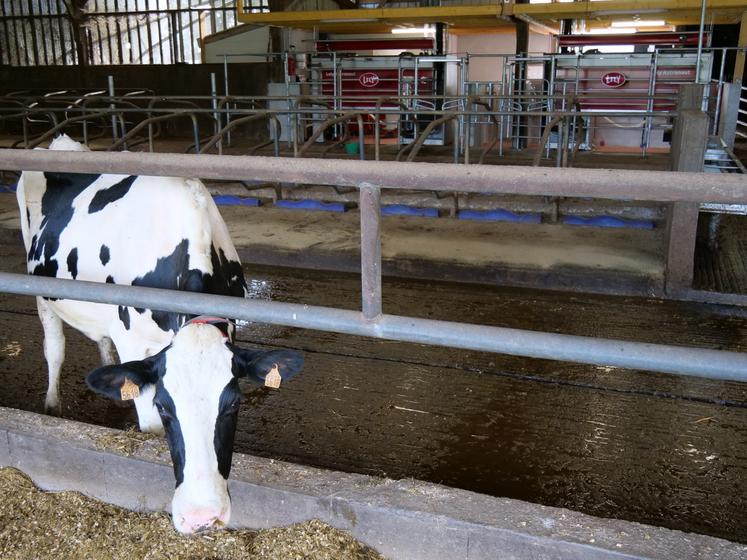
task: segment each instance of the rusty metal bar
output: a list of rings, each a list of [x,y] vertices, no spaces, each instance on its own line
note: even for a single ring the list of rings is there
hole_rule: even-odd
[[[119,120],[124,131],[124,121],[120,111],[104,109],[105,110],[83,114],[75,117],[68,118],[54,125],[55,126],[36,138],[28,142],[25,146],[28,150],[36,147],[46,140],[50,138],[70,124],[108,115],[111,115],[112,120],[116,128],[116,121]]]
[[[372,320],[382,314],[382,283],[381,274],[380,189],[375,187],[362,186],[359,195],[360,228],[361,232],[361,273],[362,307],[363,316],[368,320]]]
[[[123,146],[126,150],[127,141],[135,137],[138,132],[147,126],[150,128],[151,124],[185,116],[190,117],[193,127],[193,139],[197,150],[199,150],[199,131],[197,119],[194,113],[187,112],[177,113],[150,117],[140,122],[123,136],[106,149],[112,151],[116,150]]]
[[[409,149],[409,153],[406,160],[408,162],[412,162],[432,131],[438,126],[443,124],[458,117],[458,114],[447,114],[430,122],[415,141],[405,146],[397,155],[396,160],[399,161],[402,155],[404,155]]]
[[[460,192],[584,197],[646,201],[679,202],[747,203],[747,176],[739,174],[716,174],[683,172],[627,170],[623,173],[614,169],[566,169],[479,165],[464,166],[447,163],[411,163],[384,161],[299,158],[278,158],[263,156],[231,156],[152,153],[76,152],[72,158],[70,152],[0,149],[0,169],[92,173],[110,173],[164,176],[193,176],[205,179],[250,179],[260,181],[355,187],[365,186],[409,190],[453,191],[457,185]]]

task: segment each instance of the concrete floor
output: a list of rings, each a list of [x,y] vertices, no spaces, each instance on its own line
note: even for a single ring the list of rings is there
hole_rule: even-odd
[[[594,228],[557,224],[529,224],[399,216],[383,217],[382,257],[384,274],[399,276],[610,293],[658,294],[663,280],[663,237],[661,229]],[[337,212],[292,210],[273,207],[221,206],[221,210],[243,262],[352,272],[360,269],[359,215],[357,211]],[[8,239],[17,236],[20,229],[17,206],[14,194],[0,192],[0,229]]]
[[[743,541],[747,532],[744,443],[747,432],[747,384],[691,378],[402,343],[268,325],[243,324],[237,335],[239,345],[294,348],[305,353],[304,372],[281,392],[251,391],[239,416],[236,451],[347,472],[430,481],[486,494],[571,509],[600,517],[623,519]],[[384,312],[402,315],[577,335],[741,351],[747,349],[747,315],[740,309],[693,303],[384,278]],[[42,410],[46,380],[40,328],[33,299],[0,293],[0,405],[34,411]],[[357,275],[249,265],[244,270],[252,298],[359,310],[360,284]],[[67,328],[67,357],[61,383],[64,418],[121,428],[133,424],[134,412],[91,393],[84,384],[85,374],[99,365],[97,348],[78,333]],[[17,241],[0,245],[3,271],[23,272],[25,252]]]

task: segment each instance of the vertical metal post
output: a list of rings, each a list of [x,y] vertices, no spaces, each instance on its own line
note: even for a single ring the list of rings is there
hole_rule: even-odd
[[[458,95],[463,99],[466,99],[467,93],[467,84],[469,80],[469,52],[463,57],[461,59],[461,67],[459,89]],[[458,117],[459,140],[463,144],[459,147],[463,151],[465,148],[464,136],[465,124],[465,118],[463,114]]]
[[[656,88],[656,76],[658,69],[658,52],[654,51],[651,56],[651,61],[652,61],[648,87],[647,111],[652,112],[654,109],[654,99]],[[650,133],[652,122],[652,117],[647,116],[644,121],[644,129],[642,135],[642,154],[645,158],[647,154],[648,145],[650,140]]]
[[[702,0],[700,21],[699,30],[697,51],[695,75],[695,83],[700,83],[700,73],[702,52],[703,42],[704,24],[706,7],[706,0]]]
[[[571,134],[570,136],[571,126],[571,122],[572,117],[567,116],[562,119],[562,132],[563,130],[562,138],[561,167],[565,168],[568,167],[568,153],[570,148]]]
[[[453,163],[456,164],[459,162],[459,123],[454,121],[453,126],[454,134],[453,145],[454,143],[453,150]]]
[[[290,112],[294,107],[291,98],[288,52],[284,51],[282,55],[284,74],[284,78],[286,94],[286,101],[289,112],[287,116],[290,133],[288,137],[288,146],[293,145],[294,157],[297,157],[297,133],[298,123],[296,115],[291,116]],[[321,74],[323,77],[323,70],[321,70]]]
[[[111,117],[112,129],[112,134],[113,142],[116,142],[118,140],[117,125],[116,117],[113,113]],[[110,97],[113,98],[115,94],[114,85],[114,80],[112,75],[108,75],[108,92]],[[110,104],[110,109],[114,110],[115,107],[113,103]]]
[[[217,94],[216,73],[210,73],[211,92],[213,113],[214,123],[214,132],[216,135],[219,131],[221,126],[221,121],[220,116],[217,110]],[[218,142],[217,146],[218,148],[218,153],[222,155],[222,137]]]
[[[362,116],[358,115],[357,119],[358,129],[359,156],[360,161],[365,161],[365,135]]]
[[[333,77],[334,81],[333,94],[333,109],[342,111],[342,102],[340,98],[342,95],[342,79],[343,67],[342,60],[338,61],[336,51],[333,51]],[[342,134],[342,123],[334,124],[334,137],[337,138]]]
[[[374,150],[375,148],[374,157],[375,161],[379,161],[380,157],[380,132],[381,122],[380,118],[381,114],[380,109],[380,105],[374,116],[375,117],[374,132],[375,137],[374,142]]]
[[[472,121],[473,117],[471,113],[472,109],[472,103],[468,102],[469,96],[465,100],[465,108],[468,113],[466,120],[465,136],[464,149],[464,164],[469,166],[470,152],[470,148],[472,132]]]
[[[229,93],[229,71],[227,61],[227,55],[225,54],[223,55],[224,77],[224,90],[226,98],[226,102],[224,105],[226,112],[225,119],[226,127],[231,121],[230,106],[230,102],[228,101]],[[226,134],[227,145],[230,146],[231,144],[231,133],[230,128]]]
[[[556,139],[556,167],[562,167],[562,157],[564,137],[564,127],[565,119],[561,118],[558,123],[558,127]]]
[[[717,86],[717,94],[712,126],[711,130],[711,134],[717,134],[719,126],[719,120],[721,113],[721,104],[723,93],[725,65],[727,49],[721,49],[721,60],[718,83]]]
[[[380,205],[380,191],[379,187],[361,186],[359,200],[361,239],[361,271],[362,311],[365,318],[371,320],[382,314],[381,258]]]
[[[555,81],[556,65],[556,58],[553,54],[551,57],[551,65],[548,92],[548,97],[547,108],[548,114],[547,123],[552,118],[551,116],[554,110]],[[549,140],[546,144],[546,158],[550,158],[550,143]]]

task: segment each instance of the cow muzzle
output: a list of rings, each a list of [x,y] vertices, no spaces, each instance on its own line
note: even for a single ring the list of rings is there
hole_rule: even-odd
[[[186,534],[191,534],[203,531],[216,530],[225,527],[230,520],[231,508],[230,499],[225,488],[225,481],[221,479],[223,483],[223,488],[216,492],[205,493],[206,488],[202,486],[187,487],[183,484],[177,488],[172,503],[172,513],[173,523],[177,531]]]
[[[174,517],[174,524],[176,529],[180,532],[186,534],[190,534],[224,528],[228,522],[229,518],[228,512],[215,510],[208,508],[201,508],[187,511],[182,515]]]

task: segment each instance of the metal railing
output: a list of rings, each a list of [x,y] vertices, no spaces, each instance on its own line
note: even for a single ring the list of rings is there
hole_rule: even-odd
[[[112,150],[127,144],[147,141],[151,152],[154,148],[154,136],[161,130],[152,125],[188,116],[192,122],[190,150],[199,151],[207,128],[211,135],[220,134],[219,151],[231,142],[232,121],[237,118],[247,123],[262,121],[248,117],[260,114],[271,120],[269,128],[254,127],[254,133],[263,135],[278,155],[282,123],[287,127],[284,131],[288,147],[294,155],[300,155],[315,143],[327,129],[332,131],[335,143],[325,149],[324,154],[352,136],[360,145],[359,156],[365,160],[365,134],[374,142],[374,157],[379,158],[384,128],[394,123],[401,128],[404,122],[413,125],[410,147],[412,159],[434,130],[452,122],[454,162],[470,163],[470,149],[482,150],[478,160],[482,162],[491,150],[502,158],[504,140],[508,140],[512,120],[519,115],[538,130],[538,141],[547,123],[555,123],[561,131],[570,121],[596,119],[586,126],[585,131],[605,129],[599,118],[623,117],[641,123],[658,121],[661,129],[671,128],[674,111],[581,111],[579,102],[562,95],[476,95],[415,97],[411,96],[330,97],[296,96],[202,96],[158,97],[143,95],[111,96],[100,94],[83,97],[56,96],[52,105],[45,97],[45,103],[39,103],[37,96],[0,96],[0,126],[24,135],[13,146],[32,147],[47,139],[55,132],[64,131],[76,136],[82,130],[82,140],[87,143],[89,125],[101,126],[104,116],[116,117],[120,124],[112,126],[112,145],[104,148]],[[519,111],[506,105],[525,98],[540,104],[535,108]],[[594,93],[595,98],[626,99],[626,93]],[[578,149],[580,126],[564,140]],[[475,139],[482,129],[489,135],[483,147]],[[569,149],[570,145],[561,145],[560,138],[554,143],[559,153]],[[657,102],[675,103],[673,96],[656,97]],[[354,114],[358,131],[352,131],[347,123]],[[550,143],[545,141],[545,157],[550,158]],[[339,108],[349,104],[364,104],[356,109]],[[134,138],[141,130],[148,138]],[[430,101],[433,107],[424,108],[423,101]],[[411,108],[412,101],[419,101],[419,108]],[[334,130],[341,122],[343,126],[339,134]],[[47,130],[32,134],[42,126]]]
[[[740,97],[738,107],[738,111],[736,133],[740,138],[747,139],[747,87],[742,86],[740,92]]]
[[[0,290],[12,293],[90,301],[193,314],[209,314],[253,321],[378,338],[516,355],[729,380],[747,381],[747,354],[557,334],[397,316],[382,313],[381,294],[380,188],[451,191],[457,183],[460,191],[490,193],[515,193],[557,196],[586,196],[633,200],[747,203],[747,177],[740,175],[713,175],[698,173],[678,173],[675,180],[670,172],[630,171],[623,178],[618,171],[593,169],[544,169],[510,166],[497,167],[480,165],[466,167],[438,164],[306,159],[280,159],[264,157],[131,153],[0,150],[0,169],[94,173],[120,173],[165,176],[196,176],[215,179],[253,179],[356,187],[360,189],[362,312],[295,304],[278,303],[192,293],[0,273]]]

